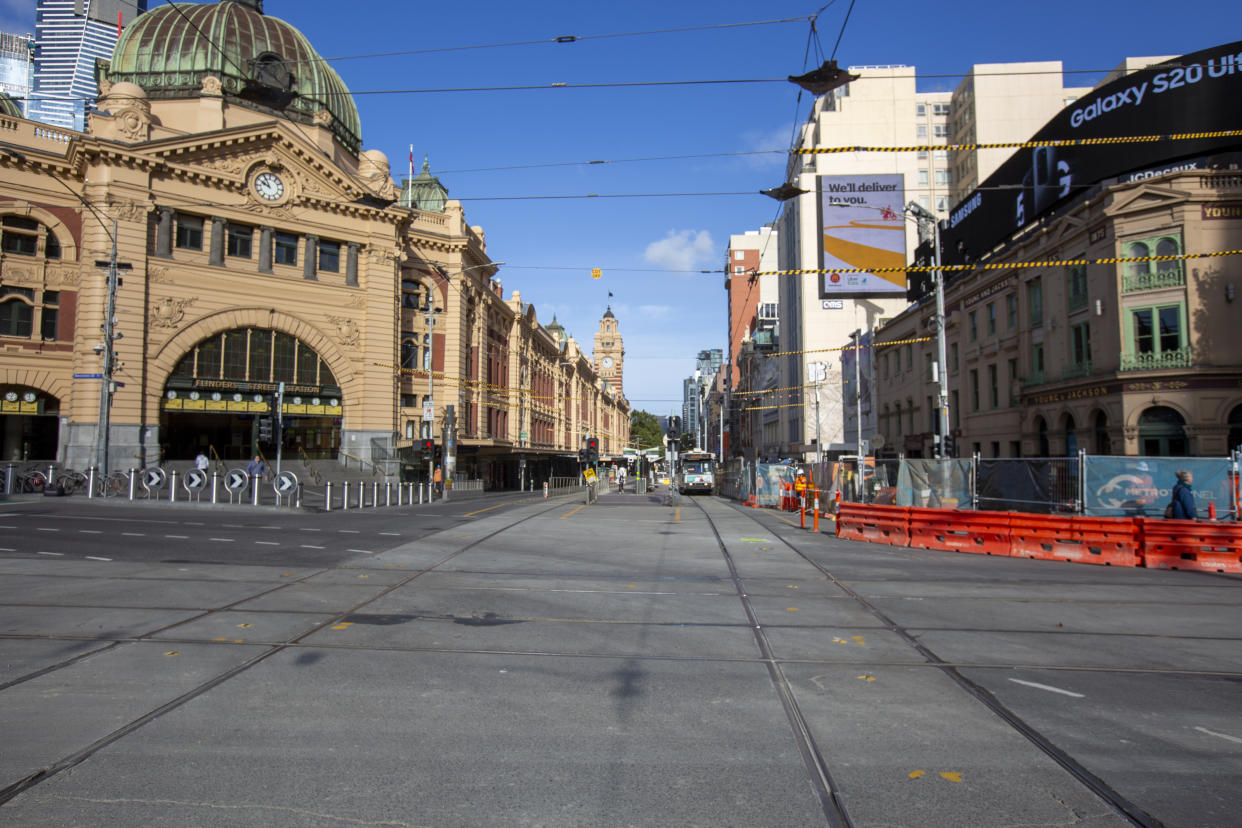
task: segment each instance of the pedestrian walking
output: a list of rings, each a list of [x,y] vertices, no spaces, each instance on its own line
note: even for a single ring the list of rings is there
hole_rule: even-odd
[[[247,465],[246,469],[247,475],[253,478],[262,478],[266,479],[267,475],[267,467],[260,455],[256,454],[253,458]]]
[[[1165,517],[1180,520],[1197,520],[1197,515],[1192,486],[1193,482],[1193,473],[1189,470],[1182,469],[1175,472],[1178,479],[1172,490],[1171,502],[1166,508]]]
[[[204,452],[200,451],[195,459],[195,465],[198,470],[206,473],[210,464],[207,456]]]

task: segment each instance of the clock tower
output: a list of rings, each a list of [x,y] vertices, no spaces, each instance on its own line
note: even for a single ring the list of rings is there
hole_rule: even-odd
[[[622,338],[618,331],[618,323],[609,306],[601,320],[599,330],[594,336],[593,362],[596,373],[603,379],[619,394],[623,394],[623,363],[624,351]]]

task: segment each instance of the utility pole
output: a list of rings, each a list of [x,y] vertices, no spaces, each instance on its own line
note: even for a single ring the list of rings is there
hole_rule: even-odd
[[[119,281],[118,247],[117,243],[118,223],[114,218],[111,236],[111,258],[105,262],[96,261],[96,266],[106,266],[108,270],[106,291],[105,318],[102,327],[104,338],[102,353],[103,358],[96,452],[96,465],[105,478],[109,472],[110,430],[110,410],[112,396],[116,389],[114,375],[117,365],[114,349],[114,341],[122,336],[115,329],[116,299]]]
[[[938,413],[939,433],[937,443],[937,453],[941,459],[948,457],[947,447],[949,423],[948,395],[946,370],[947,356],[947,347],[945,337],[945,314],[943,273],[941,269],[941,257],[939,223],[933,214],[917,202],[911,201],[905,209],[918,219],[920,227],[930,223],[933,243],[933,266],[932,275],[936,293],[935,326],[937,341],[936,379],[938,383]]]

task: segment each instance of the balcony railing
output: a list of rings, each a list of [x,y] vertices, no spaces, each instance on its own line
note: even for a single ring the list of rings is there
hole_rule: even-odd
[[[1033,371],[1021,378],[1021,383],[1023,388],[1042,385],[1047,382],[1044,372],[1042,371]]]
[[[1169,268],[1152,273],[1123,275],[1122,283],[1123,293],[1130,293],[1176,287],[1181,287],[1185,285],[1185,272],[1178,262],[1176,268]]]
[[[1092,373],[1092,363],[1088,361],[1081,363],[1068,365],[1063,367],[1061,371],[1061,379],[1066,380],[1090,376]]]
[[[1192,353],[1189,345],[1176,350],[1123,355],[1120,367],[1120,371],[1139,371],[1162,370],[1191,367],[1192,361]]]

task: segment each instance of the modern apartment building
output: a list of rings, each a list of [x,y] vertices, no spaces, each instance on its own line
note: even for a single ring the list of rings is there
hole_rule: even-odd
[[[35,34],[34,79],[31,104],[26,111],[30,119],[81,132],[85,127],[85,115],[99,94],[96,62],[110,60],[122,29],[147,10],[148,0],[37,0]],[[262,5],[256,1],[246,5]]]
[[[0,32],[0,93],[9,96],[20,108],[24,118],[27,111],[27,102],[31,92],[33,83],[33,38],[28,35],[19,35]]]

